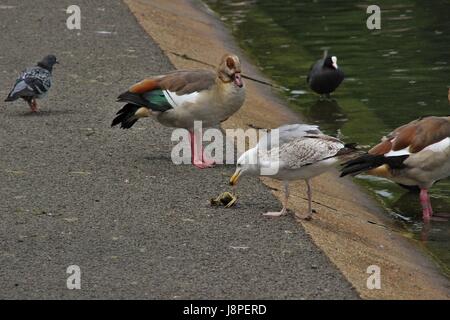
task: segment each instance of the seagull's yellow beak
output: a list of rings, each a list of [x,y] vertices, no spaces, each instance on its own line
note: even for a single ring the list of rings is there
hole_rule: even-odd
[[[241,171],[240,170],[236,170],[236,172],[234,173],[230,179],[230,185],[234,186],[236,185],[241,174]]]

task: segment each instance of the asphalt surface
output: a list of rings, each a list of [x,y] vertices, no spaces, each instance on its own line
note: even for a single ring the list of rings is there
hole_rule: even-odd
[[[76,299],[80,298],[171,299],[211,298],[238,299],[277,298],[282,299],[357,298],[355,291],[291,216],[278,219],[265,219],[260,213],[281,207],[268,190],[256,179],[244,179],[240,188],[240,204],[232,209],[211,208],[208,199],[228,189],[227,181],[234,168],[221,166],[203,171],[186,165],[176,166],[171,163],[171,130],[149,119],[140,122],[130,131],[110,128],[110,123],[120,105],[115,102],[116,96],[136,81],[148,76],[166,72],[173,68],[156,44],[140,27],[126,6],[119,0],[77,1],[82,13],[82,31],[66,29],[66,9],[74,1],[30,0],[2,0],[0,7],[0,96],[5,98],[19,72],[49,53],[55,54],[61,63],[54,69],[54,84],[47,99],[38,101],[42,112],[33,116],[24,102],[0,103],[0,298]],[[81,290],[69,290],[66,286],[68,265],[78,265],[81,269]]]

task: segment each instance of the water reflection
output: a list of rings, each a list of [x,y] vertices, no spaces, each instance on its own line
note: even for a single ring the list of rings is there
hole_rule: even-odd
[[[343,110],[339,105],[337,100],[333,99],[318,99],[311,105],[307,107],[303,113],[308,119],[313,119],[314,123],[318,124],[321,127],[326,127],[328,132],[332,133],[337,134],[343,126],[345,121],[347,120],[347,116]]]
[[[450,216],[447,211],[448,205],[446,199],[437,197],[431,198],[434,212],[432,220],[426,224],[422,220],[422,210],[418,193],[416,192],[405,192],[392,204],[391,208],[404,220],[410,222],[406,227],[419,236],[420,241],[430,241],[434,243],[445,247],[446,243],[445,243],[450,235]]]

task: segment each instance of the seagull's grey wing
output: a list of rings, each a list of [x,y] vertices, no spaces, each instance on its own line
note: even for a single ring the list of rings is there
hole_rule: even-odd
[[[288,125],[285,125],[271,131],[261,138],[258,144],[259,149],[269,150],[273,148],[276,148],[295,139],[306,136],[316,136],[323,135],[318,126],[314,125],[302,124],[292,124]]]
[[[304,137],[293,140],[281,146],[279,150],[279,159],[280,167],[293,170],[331,158],[337,155],[340,149],[344,148],[344,144],[338,140],[327,136],[323,136],[321,137]],[[275,153],[271,152],[271,158],[276,157]]]

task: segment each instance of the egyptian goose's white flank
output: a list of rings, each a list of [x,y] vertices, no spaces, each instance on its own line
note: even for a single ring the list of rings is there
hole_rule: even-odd
[[[196,136],[202,132],[194,132],[194,121],[202,121],[202,127],[208,127],[216,125],[226,120],[237,111],[243,105],[245,98],[245,90],[241,75],[241,63],[236,55],[227,54],[222,59],[216,72],[208,70],[179,70],[163,75],[141,81],[119,96],[118,101],[127,103],[118,113],[111,126],[115,126],[120,123],[122,128],[131,128],[139,118],[152,116],[164,126],[189,129],[191,136],[191,143],[192,163],[197,167],[202,168],[211,167],[214,163],[204,158],[202,145],[197,142]]]
[[[264,175],[284,182],[285,194],[282,211],[278,212],[268,212],[263,215],[276,217],[286,214],[289,194],[289,181],[298,180],[305,180],[307,186],[308,202],[308,211],[306,219],[312,218],[312,192],[310,184],[310,179],[323,173],[329,170],[337,163],[341,157],[347,157],[356,151],[350,146],[347,146],[339,140],[333,137],[325,135],[319,130],[317,126],[300,124],[282,126],[278,130],[279,138],[279,143],[271,144],[273,129],[268,135],[268,137],[263,137],[256,147],[247,151],[238,159],[236,170],[230,180],[231,185],[236,185],[240,176],[247,174],[259,176]],[[264,173],[263,168],[278,169],[276,173],[269,170]]]
[[[420,196],[423,212],[424,221],[429,221],[433,213],[427,190],[437,181],[450,176],[450,117],[437,117],[431,116],[416,120],[395,130],[386,137],[366,154],[354,160],[347,162],[342,171],[342,176],[349,174],[358,174],[364,172],[370,175],[381,176],[407,186],[417,186],[421,189]]]

